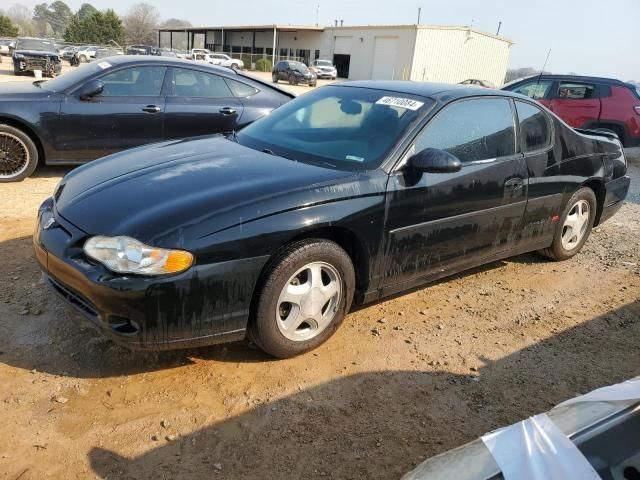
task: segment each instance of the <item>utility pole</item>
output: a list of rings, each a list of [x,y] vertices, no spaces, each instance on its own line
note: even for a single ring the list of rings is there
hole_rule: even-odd
[[[418,25],[420,24],[421,14],[421,7],[418,7],[417,26]]]
[[[502,21],[499,21],[498,27],[497,29],[496,36],[498,36],[499,35],[502,23]]]

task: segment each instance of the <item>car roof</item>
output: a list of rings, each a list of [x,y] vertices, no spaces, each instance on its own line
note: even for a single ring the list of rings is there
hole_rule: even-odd
[[[386,81],[364,80],[362,81],[351,81],[334,84],[331,86],[368,88],[406,94],[445,100],[447,101],[465,97],[478,96],[499,96],[521,98],[524,96],[507,91],[494,89],[473,87],[467,85],[426,82],[402,81]]]
[[[572,75],[548,74],[541,75],[535,75],[519,79],[509,84],[510,86],[521,82],[539,78],[541,79],[554,80],[560,80],[582,82],[587,82],[620,85],[628,85],[627,83],[617,79],[605,77],[590,76]]]

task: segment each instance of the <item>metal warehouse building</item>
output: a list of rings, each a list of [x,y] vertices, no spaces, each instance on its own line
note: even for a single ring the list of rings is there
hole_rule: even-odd
[[[469,78],[488,80],[497,85],[501,85],[505,77],[512,42],[505,38],[479,31],[470,27],[419,25],[341,26],[326,27],[282,25],[257,25],[253,26],[233,26],[170,28],[160,29],[158,42],[161,47],[173,48],[177,39],[186,40],[187,48],[205,48],[235,56],[241,56],[252,62],[261,57],[268,58],[275,62],[284,59],[297,59],[308,64],[316,58],[332,60],[338,69],[339,76],[354,80],[365,79],[404,79],[453,83],[457,83]]]

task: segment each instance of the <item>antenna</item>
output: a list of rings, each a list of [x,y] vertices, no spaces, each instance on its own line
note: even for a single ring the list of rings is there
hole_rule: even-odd
[[[497,29],[496,36],[498,36],[499,35],[502,23],[502,21],[499,21],[498,27]]]
[[[420,24],[421,14],[421,7],[418,7],[417,26],[418,25]]]
[[[549,49],[546,58],[539,75],[537,80],[536,85],[539,85],[541,78],[542,75],[547,64],[549,57],[550,57],[551,49]]]
[[[319,16],[320,4],[317,4],[316,9],[316,18],[315,25],[318,26],[319,24]]]

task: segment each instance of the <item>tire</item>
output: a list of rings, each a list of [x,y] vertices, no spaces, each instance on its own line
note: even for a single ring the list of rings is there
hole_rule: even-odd
[[[31,175],[35,170],[38,164],[38,150],[32,139],[25,133],[21,130],[12,126],[4,124],[0,124],[0,183],[20,181]]]
[[[322,239],[310,239],[294,243],[288,246],[271,262],[254,302],[255,307],[248,331],[250,337],[263,351],[277,358],[289,358],[310,351],[323,343],[337,330],[350,308],[355,288],[355,272],[349,255],[335,242]],[[286,302],[289,297],[293,303]]]
[[[290,85],[294,85],[296,84],[295,77],[293,75],[289,75],[288,80],[288,81]]]
[[[316,87],[317,85],[317,83],[313,83],[308,85],[311,87]]]
[[[236,63],[232,63],[231,65],[231,69],[234,70],[235,70],[239,69],[239,65]]]
[[[87,57],[85,55],[81,55],[79,58],[79,63],[87,63],[88,61]]]
[[[278,75],[276,74],[272,74],[272,79],[273,83],[278,83]]]
[[[550,247],[540,251],[541,254],[555,261],[560,261],[569,259],[579,252],[586,241],[593,227],[597,210],[597,202],[595,194],[590,188],[583,187],[576,191],[572,196],[567,203],[559,220],[555,230],[553,241]],[[577,228],[569,225],[575,221],[567,218],[575,215],[579,219],[581,215],[580,208],[583,212],[586,204],[588,207],[588,219],[583,220]]]

